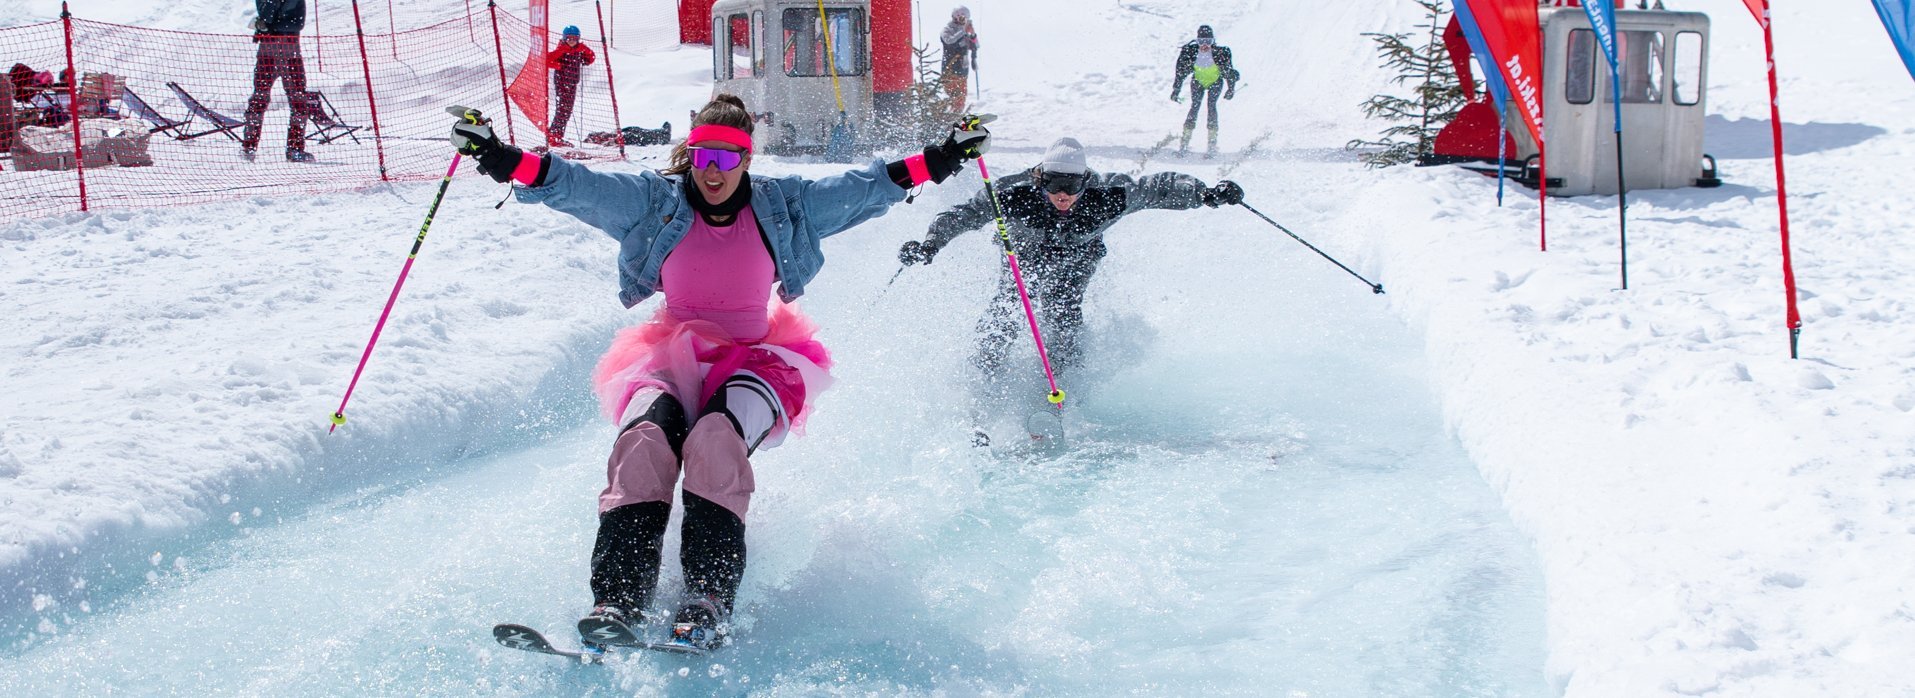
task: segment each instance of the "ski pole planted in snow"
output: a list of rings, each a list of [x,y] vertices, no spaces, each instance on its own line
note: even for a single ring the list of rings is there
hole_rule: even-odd
[[[331,425],[327,433],[331,433],[346,422],[343,412],[366,365],[419,251],[463,155],[456,151],[447,172],[442,179],[435,196],[382,312],[377,322],[347,389],[338,408],[331,416]],[[469,120],[478,119],[478,112],[457,107],[452,107],[461,110],[455,114]]]
[[[1371,282],[1291,231],[1246,203],[1240,203],[1244,208],[1275,227],[1342,269],[1365,284],[1370,286],[1374,294],[1385,294],[1382,285]]]
[[[1033,307],[1021,275],[1016,253],[1011,244],[1003,211],[983,157],[979,155],[977,161],[980,173],[995,210],[995,219],[998,235],[1030,326],[1035,345],[1045,372],[1050,391],[1046,399],[1062,410],[1065,393],[1058,387],[1034,313]],[[963,120],[966,130],[980,126],[995,118],[989,115],[966,115]]]

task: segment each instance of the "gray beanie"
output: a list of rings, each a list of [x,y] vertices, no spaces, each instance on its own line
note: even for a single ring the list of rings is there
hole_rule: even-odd
[[[1039,166],[1043,171],[1062,174],[1080,174],[1088,171],[1087,162],[1083,147],[1075,138],[1063,137],[1054,142],[1045,153]]]

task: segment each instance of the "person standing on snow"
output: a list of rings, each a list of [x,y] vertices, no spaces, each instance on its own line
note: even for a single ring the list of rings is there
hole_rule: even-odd
[[[1225,180],[1212,187],[1189,175],[1165,171],[1138,179],[1122,174],[1100,174],[1088,168],[1084,148],[1075,138],[1058,138],[1034,169],[998,179],[995,187],[1009,231],[1053,364],[1062,371],[1082,361],[1083,296],[1106,250],[1105,232],[1124,216],[1146,209],[1183,209],[1241,203],[1244,191],[1236,183]],[[1017,289],[1007,266],[1000,276],[997,294],[979,322],[980,342],[973,361],[989,378],[1000,375],[1009,347],[1025,332]],[[994,220],[996,211],[989,190],[936,216],[924,241],[907,241],[898,252],[903,265],[928,264],[954,238]]]
[[[1185,78],[1190,77],[1189,89],[1192,101],[1182,132],[1179,154],[1187,152],[1189,141],[1195,129],[1199,111],[1207,102],[1208,106],[1208,146],[1205,157],[1214,157],[1217,151],[1219,118],[1217,111],[1217,99],[1220,91],[1225,100],[1234,98],[1234,88],[1240,74],[1234,68],[1230,48],[1216,45],[1213,29],[1208,25],[1201,25],[1197,32],[1197,38],[1182,47],[1175,62],[1172,97],[1173,102],[1179,101]]]
[[[681,559],[689,601],[673,616],[673,641],[708,650],[722,640],[746,564],[745,520],[754,485],[751,453],[776,445],[803,423],[818,394],[828,386],[831,360],[809,321],[792,305],[822,266],[821,239],[883,214],[918,184],[943,181],[989,148],[988,130],[954,128],[943,142],[907,158],[817,179],[751,176],[754,122],[740,97],[720,93],[694,117],[692,129],[663,172],[599,173],[551,154],[531,155],[499,141],[488,126],[461,122],[453,131],[454,147],[478,160],[480,171],[501,182],[516,181],[518,199],[568,213],[619,240],[620,299],[628,308],[661,291],[666,300],[647,323],[621,331],[595,369],[594,383],[605,412],[621,427],[608,462],[608,484],[598,498],[599,526],[590,566],[595,608],[578,623],[583,639],[601,644],[631,644],[656,591],[662,542],[682,469]]]
[[[554,92],[556,100],[555,111],[548,134],[548,147],[569,147],[573,145],[562,138],[572,112],[583,66],[594,64],[596,56],[594,52],[583,43],[579,27],[572,25],[564,28],[560,44],[548,53],[546,58],[548,68],[554,71]]]
[[[970,18],[970,12],[966,6],[957,6],[952,13],[951,20],[939,35],[943,50],[941,74],[943,88],[951,100],[951,112],[959,114],[965,113],[968,93],[968,75],[975,66],[978,39]]]
[[[307,91],[299,34],[303,29],[305,17],[305,0],[255,0],[257,17],[253,24],[255,31],[253,39],[258,45],[253,80],[253,92],[246,107],[241,143],[244,157],[250,161],[254,158],[260,138],[265,111],[270,103],[272,87],[276,81],[283,81],[290,108],[285,156],[291,162],[310,162],[315,158],[305,151],[304,127],[307,119],[320,114],[315,98]]]

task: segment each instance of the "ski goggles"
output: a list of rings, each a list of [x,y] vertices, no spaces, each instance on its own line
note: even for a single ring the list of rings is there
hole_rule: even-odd
[[[1088,173],[1040,173],[1034,178],[1036,184],[1047,193],[1058,193],[1074,195],[1081,194],[1087,186],[1089,179]]]
[[[1196,43],[1201,47],[1205,47],[1207,48],[1213,46],[1215,42],[1214,38],[1197,38]]]
[[[744,153],[730,150],[715,148],[690,147],[686,149],[690,155],[694,170],[702,170],[715,164],[720,171],[729,171],[735,169],[743,162]]]

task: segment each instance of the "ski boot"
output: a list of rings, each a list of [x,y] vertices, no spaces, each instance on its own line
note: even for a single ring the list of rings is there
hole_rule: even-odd
[[[1203,159],[1214,159],[1218,152],[1218,132],[1215,130],[1210,130],[1208,136],[1207,149]]]
[[[611,646],[634,646],[642,644],[635,628],[643,624],[644,619],[641,613],[610,604],[599,604],[586,616],[578,622],[578,629],[583,643],[600,647]]]
[[[298,149],[288,149],[285,154],[287,162],[304,163],[314,162],[316,158],[306,151]]]
[[[1186,127],[1182,133],[1177,154],[1182,157],[1188,153],[1189,142],[1193,134],[1194,129]]]
[[[707,595],[689,600],[675,615],[669,643],[701,652],[708,652],[723,644],[728,633],[728,626],[716,601]]]

